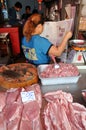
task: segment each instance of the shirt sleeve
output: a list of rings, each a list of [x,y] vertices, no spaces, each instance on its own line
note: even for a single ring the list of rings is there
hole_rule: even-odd
[[[53,45],[48,39],[42,37],[38,40],[40,40],[39,44],[40,43],[39,47],[41,51],[45,54],[48,54],[48,52],[51,46]]]

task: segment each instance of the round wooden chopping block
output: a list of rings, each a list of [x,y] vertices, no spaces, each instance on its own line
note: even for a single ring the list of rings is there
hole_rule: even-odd
[[[7,89],[12,88],[25,87],[29,85],[31,85],[37,83],[38,83],[38,78],[37,69],[34,65],[27,63],[14,63],[16,64],[12,64],[5,66],[1,66],[0,69],[0,86]]]

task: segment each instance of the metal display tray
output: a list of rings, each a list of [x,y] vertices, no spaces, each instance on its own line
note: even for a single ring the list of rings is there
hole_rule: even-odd
[[[77,83],[79,79],[81,76],[81,74],[77,75],[79,76],[75,76],[71,77],[73,76],[67,77],[61,77],[47,78],[42,78],[40,74],[42,74],[40,73],[44,71],[43,70],[49,65],[39,65],[37,68],[39,79],[41,80],[41,84],[44,85],[49,85],[62,84],[76,83]]]
[[[86,47],[86,40],[74,39],[69,41],[70,45],[72,45],[78,47]]]

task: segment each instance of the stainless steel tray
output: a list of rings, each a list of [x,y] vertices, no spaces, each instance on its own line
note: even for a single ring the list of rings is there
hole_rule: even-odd
[[[69,41],[70,45],[76,46],[79,47],[86,47],[86,41],[84,40],[76,39],[71,40]]]

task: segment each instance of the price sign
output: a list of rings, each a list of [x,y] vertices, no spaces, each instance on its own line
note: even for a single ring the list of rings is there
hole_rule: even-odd
[[[36,100],[34,91],[29,91],[27,92],[21,92],[22,103],[23,102],[28,102]]]

